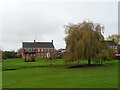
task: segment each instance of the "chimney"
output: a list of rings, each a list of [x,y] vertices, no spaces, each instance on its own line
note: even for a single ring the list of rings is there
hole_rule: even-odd
[[[53,44],[53,39],[52,42]]]

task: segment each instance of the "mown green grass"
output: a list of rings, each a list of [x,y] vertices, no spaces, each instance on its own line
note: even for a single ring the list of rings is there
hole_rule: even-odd
[[[24,62],[23,59],[6,59],[8,60],[4,60],[2,67],[3,67],[3,73],[2,71],[3,78],[2,82],[3,88],[117,88],[118,86],[118,61],[116,60],[114,60],[108,63],[106,63],[102,66],[85,67],[75,68],[70,68],[66,67],[63,61],[64,60],[57,59],[59,60],[53,60],[52,62],[52,66],[50,66],[50,62],[47,60],[41,59],[37,59],[37,61],[35,62]],[[86,61],[82,61],[81,64],[86,63]],[[6,72],[6,69],[17,69],[15,70],[7,70]],[[71,65],[75,65],[76,63],[72,64],[68,64]]]

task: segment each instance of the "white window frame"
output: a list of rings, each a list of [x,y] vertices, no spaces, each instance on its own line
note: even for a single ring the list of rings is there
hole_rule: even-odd
[[[38,52],[40,52],[40,48],[38,48]]]
[[[41,48],[41,52],[43,52],[43,48]]]

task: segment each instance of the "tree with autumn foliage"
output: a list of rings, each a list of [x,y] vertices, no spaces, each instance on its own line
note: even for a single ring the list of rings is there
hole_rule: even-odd
[[[67,52],[64,59],[65,59],[66,62],[70,62],[82,60],[88,60],[88,64],[91,64],[91,62],[99,60],[103,59],[106,60],[111,60],[112,58],[112,54],[111,56],[112,52],[111,54],[112,51],[106,43],[105,41],[104,43],[104,38],[102,34],[103,34],[104,27],[101,25],[97,23],[94,23],[90,21],[83,21],[82,23],[74,24],[70,24],[65,26],[65,31],[66,35],[65,40],[67,47],[66,45],[67,51]]]
[[[114,40],[114,41],[117,45],[120,41],[120,35],[114,34],[112,35],[107,37],[107,40]]]

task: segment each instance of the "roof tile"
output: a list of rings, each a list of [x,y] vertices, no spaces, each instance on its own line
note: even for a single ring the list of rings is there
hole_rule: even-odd
[[[39,48],[54,48],[54,46],[52,42],[34,42],[36,43],[32,42],[23,42],[23,48],[36,48],[34,47]]]

